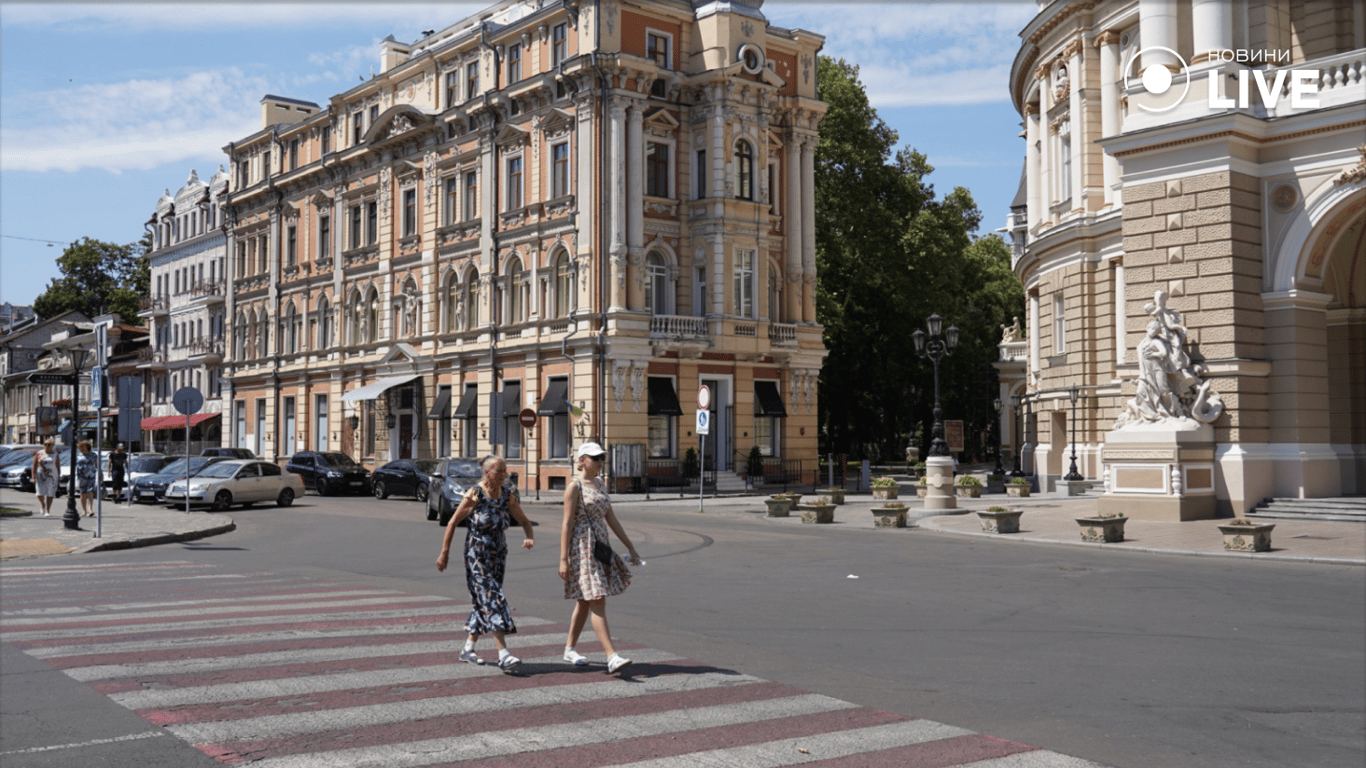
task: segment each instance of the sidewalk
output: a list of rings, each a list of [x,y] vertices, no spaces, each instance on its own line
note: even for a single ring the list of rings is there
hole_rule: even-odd
[[[158,505],[120,505],[107,500],[102,504],[101,537],[95,538],[96,518],[81,518],[80,527],[84,530],[66,530],[62,517],[66,509],[66,497],[55,499],[51,517],[43,517],[35,495],[6,489],[0,492],[0,506],[32,512],[31,516],[0,516],[0,560],[129,548],[196,539],[228,532],[236,529],[233,521],[225,515],[194,511],[188,514]]]

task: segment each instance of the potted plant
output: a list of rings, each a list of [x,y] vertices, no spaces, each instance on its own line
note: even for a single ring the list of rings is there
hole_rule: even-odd
[[[904,528],[906,524],[907,507],[904,503],[896,502],[887,502],[881,505],[873,507],[871,511],[874,516],[875,527],[883,527]]]
[[[690,480],[699,475],[699,461],[697,451],[690,447],[685,453],[682,465],[682,473],[685,480]]]
[[[844,501],[845,492],[843,488],[830,487],[821,490],[817,493],[822,503],[836,505],[842,505]]]
[[[1124,525],[1127,521],[1127,517],[1119,514],[1099,514],[1091,517],[1075,518],[1082,528],[1081,535],[1082,541],[1113,543],[1124,541]]]
[[[793,503],[792,499],[785,494],[779,494],[768,497],[765,501],[768,517],[788,517]]]
[[[800,502],[803,495],[795,491],[789,491],[782,494],[778,494],[776,495],[787,497],[790,501],[792,507],[796,507]]]
[[[871,483],[873,499],[878,500],[894,500],[898,498],[899,487],[896,481],[889,477],[879,477],[873,479]]]
[[[971,475],[961,475],[956,482],[956,488],[957,496],[961,498],[979,498],[981,494],[982,484],[980,480]]]
[[[986,510],[977,512],[981,522],[983,531],[990,533],[997,533],[1006,534],[1020,532],[1019,520],[1023,510],[1015,510],[993,505]]]
[[[818,503],[801,505],[798,507],[802,513],[802,523],[807,524],[826,524],[833,523],[833,517],[835,504],[822,501]]]
[[[1012,477],[1006,487],[1007,494],[1012,497],[1026,498],[1030,496],[1031,490],[1031,484],[1027,477]]]
[[[1242,518],[1237,518],[1218,525],[1224,540],[1224,549],[1232,551],[1259,552],[1271,550],[1271,533],[1276,524],[1252,521]]]
[[[920,477],[920,478],[924,478],[926,475],[926,466],[925,462],[921,461],[914,465],[914,473]]]
[[[926,498],[928,491],[927,482],[927,478],[922,474],[917,483],[916,489],[918,498]]]

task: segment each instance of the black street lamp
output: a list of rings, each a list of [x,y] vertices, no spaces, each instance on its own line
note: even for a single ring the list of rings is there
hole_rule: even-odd
[[[951,325],[941,336],[942,318],[935,313],[926,320],[929,331],[928,340],[924,331],[918,330],[914,332],[913,339],[917,354],[932,361],[934,368],[935,394],[933,437],[928,456],[949,456],[950,452],[944,440],[944,432],[939,387],[939,361],[946,355],[951,356],[957,345],[959,333],[958,329]]]
[[[79,390],[80,370],[89,354],[89,350],[71,346],[67,351],[73,370],[71,374],[72,394],[72,422],[69,484],[67,491],[68,499],[67,508],[63,516],[64,527],[69,530],[82,530],[79,524],[80,518],[76,501],[76,467],[79,420]]]
[[[1011,477],[1025,477],[1021,464],[1021,455],[1023,444],[1023,437],[1021,429],[1021,408],[1023,400],[1022,395],[1011,395],[1011,403],[1014,416],[1014,422],[1015,428],[1013,444],[1013,469],[1011,473]]]
[[[1076,459],[1076,405],[1080,395],[1080,387],[1073,385],[1069,391],[1069,395],[1072,406],[1072,441],[1071,462],[1069,472],[1062,478],[1066,481],[1079,481],[1084,479],[1078,470]]]
[[[1001,461],[1002,443],[1002,437],[1000,425],[1000,417],[1002,412],[1003,404],[1001,398],[996,398],[993,402],[993,407],[997,417],[995,422],[996,444],[996,462],[994,473],[997,477],[1003,476],[1005,472]]]

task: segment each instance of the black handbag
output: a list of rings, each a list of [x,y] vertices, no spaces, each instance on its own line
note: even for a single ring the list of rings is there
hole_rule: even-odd
[[[604,565],[610,565],[613,557],[613,550],[607,543],[595,539],[593,546],[593,557]]]

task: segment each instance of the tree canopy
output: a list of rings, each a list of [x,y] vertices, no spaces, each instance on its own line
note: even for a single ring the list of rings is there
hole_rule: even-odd
[[[136,244],[119,245],[86,237],[69,245],[56,262],[63,276],[51,280],[44,293],[35,298],[34,310],[40,317],[52,317],[70,310],[78,310],[91,317],[110,312],[118,312],[126,323],[139,324],[140,297],[149,293],[150,271],[146,256],[150,244],[149,237]]]
[[[925,156],[910,148],[894,153],[898,134],[876,115],[858,78],[858,68],[823,56],[818,63],[818,95],[828,105],[815,158],[816,248],[818,269],[817,312],[829,353],[820,377],[820,414],[825,451],[875,459],[901,459],[909,439],[915,439],[925,456],[931,435],[934,388],[932,364],[916,355],[912,335],[935,312],[961,330],[958,350],[940,363],[940,389],[945,419],[965,419],[965,434],[979,438],[994,418],[995,372],[999,326],[1024,313],[1023,292],[1010,267],[1009,249],[998,236],[973,237],[982,218],[968,190],[959,186],[940,199],[927,179],[934,170]],[[967,454],[984,459],[983,445],[968,445]]]

